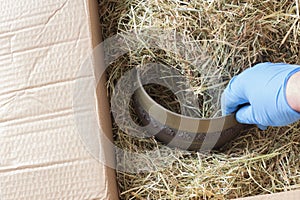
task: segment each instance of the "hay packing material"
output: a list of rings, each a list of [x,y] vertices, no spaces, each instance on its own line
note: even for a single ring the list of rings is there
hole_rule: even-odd
[[[172,29],[193,39],[194,42],[204,47],[211,60],[210,67],[218,72],[217,76],[226,78],[221,82],[225,85],[230,78],[256,63],[268,61],[273,62],[283,62],[293,64],[300,64],[299,42],[300,38],[300,12],[298,0],[266,0],[262,1],[250,0],[246,1],[236,0],[199,0],[195,1],[181,0],[107,0],[100,2],[100,17],[104,38],[108,38],[116,34],[131,31],[138,32],[144,29],[151,28]],[[166,167],[153,171],[134,174],[129,172],[119,171],[117,175],[122,199],[226,199],[300,189],[300,124],[296,123],[286,127],[276,128],[269,127],[265,132],[255,128],[244,134],[227,145],[220,151],[214,151],[207,154],[199,152],[188,152],[163,146],[153,138],[139,139],[129,136],[114,125],[115,144],[120,147],[135,152],[159,149],[174,159]],[[117,81],[126,71],[142,63],[146,60],[162,60],[170,66],[180,66],[181,72],[192,80],[195,94],[206,95],[195,67],[184,65],[184,61],[168,52],[153,50],[143,50],[129,49],[129,53],[119,59],[111,65],[108,71],[109,76],[108,91],[112,92]],[[123,157],[117,157],[118,166],[126,163],[126,167],[139,167],[140,160],[127,160]],[[207,103],[204,99],[202,106],[207,108],[201,115],[208,117],[217,113],[211,113],[212,103]],[[144,158],[143,163],[156,164]],[[169,107],[172,107],[171,100]]]

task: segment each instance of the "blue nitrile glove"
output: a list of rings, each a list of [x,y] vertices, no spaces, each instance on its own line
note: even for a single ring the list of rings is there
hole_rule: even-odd
[[[292,123],[300,119],[300,113],[292,109],[287,102],[286,97],[286,85],[289,78],[295,73],[300,70],[300,66],[281,63],[273,64],[275,63],[262,63],[246,70],[239,75],[232,78],[222,95],[221,103],[222,107],[222,114],[225,115],[236,112],[236,118],[238,122],[248,124],[256,124],[261,130],[265,130],[269,126],[284,126]],[[239,108],[242,104],[243,106]]]

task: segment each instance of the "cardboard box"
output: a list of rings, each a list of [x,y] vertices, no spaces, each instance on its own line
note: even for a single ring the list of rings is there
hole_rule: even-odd
[[[0,196],[0,200],[17,199],[26,199],[30,200],[45,199],[119,199],[116,187],[115,172],[93,157],[82,142],[76,126],[73,109],[73,88],[77,78],[77,71],[88,55],[99,42],[100,37],[98,13],[97,0],[33,0],[19,1],[3,0],[0,7]],[[111,125],[105,88],[101,86],[98,98],[103,107],[99,113],[102,127],[100,131],[111,139]]]
[[[100,41],[100,34],[98,22],[98,12],[96,0],[51,0],[39,0],[17,1],[3,0],[0,9],[0,163],[0,200],[15,199],[98,199],[118,199],[115,172],[92,156],[83,143],[77,128],[72,105],[74,88],[74,82],[76,82],[78,69],[85,60],[87,56]],[[102,133],[111,139],[111,126],[109,110],[104,84],[104,79],[98,87],[98,113]],[[244,198],[244,200],[277,199],[295,200],[300,198],[300,190],[282,193]]]

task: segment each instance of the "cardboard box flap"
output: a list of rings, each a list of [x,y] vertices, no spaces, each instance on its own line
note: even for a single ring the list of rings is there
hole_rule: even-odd
[[[300,191],[298,190],[294,191],[284,192],[278,193],[265,195],[261,195],[250,197],[238,199],[241,200],[285,200],[296,200],[300,199]]]
[[[0,199],[117,199],[117,193],[114,172],[92,157],[83,144],[78,133],[72,105],[73,101],[74,83],[78,79],[77,72],[80,66],[99,41],[100,33],[98,26],[97,7],[97,2],[93,0],[58,0],[50,1],[46,0],[14,1],[4,0],[1,5],[0,12],[0,144]],[[110,116],[107,109],[100,115]],[[106,128],[106,134],[110,135],[109,123]],[[107,101],[105,91],[102,91],[103,95],[102,99]]]

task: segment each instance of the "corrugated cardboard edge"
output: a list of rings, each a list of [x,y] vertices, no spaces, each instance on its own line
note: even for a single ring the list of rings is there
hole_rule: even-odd
[[[104,75],[100,80],[97,89],[98,107],[98,115],[100,124],[104,135],[113,142],[112,129],[112,125],[110,113],[110,109],[108,101],[107,91],[105,86],[106,82],[106,78]],[[92,40],[92,44],[93,48],[100,44],[102,40],[100,23],[99,19],[98,6],[97,0],[87,0],[90,22],[90,32]],[[109,187],[106,189],[107,193],[106,195],[109,200],[115,200],[119,199],[118,194],[117,185],[116,174],[115,170],[107,166],[104,166],[106,174],[106,177],[102,179],[108,181],[106,185]],[[95,61],[96,65],[95,68],[99,62]],[[102,64],[104,63],[99,63]]]
[[[261,195],[250,197],[243,198],[237,199],[240,200],[299,200],[300,198],[300,190],[297,190],[293,191],[277,193],[273,194]]]

